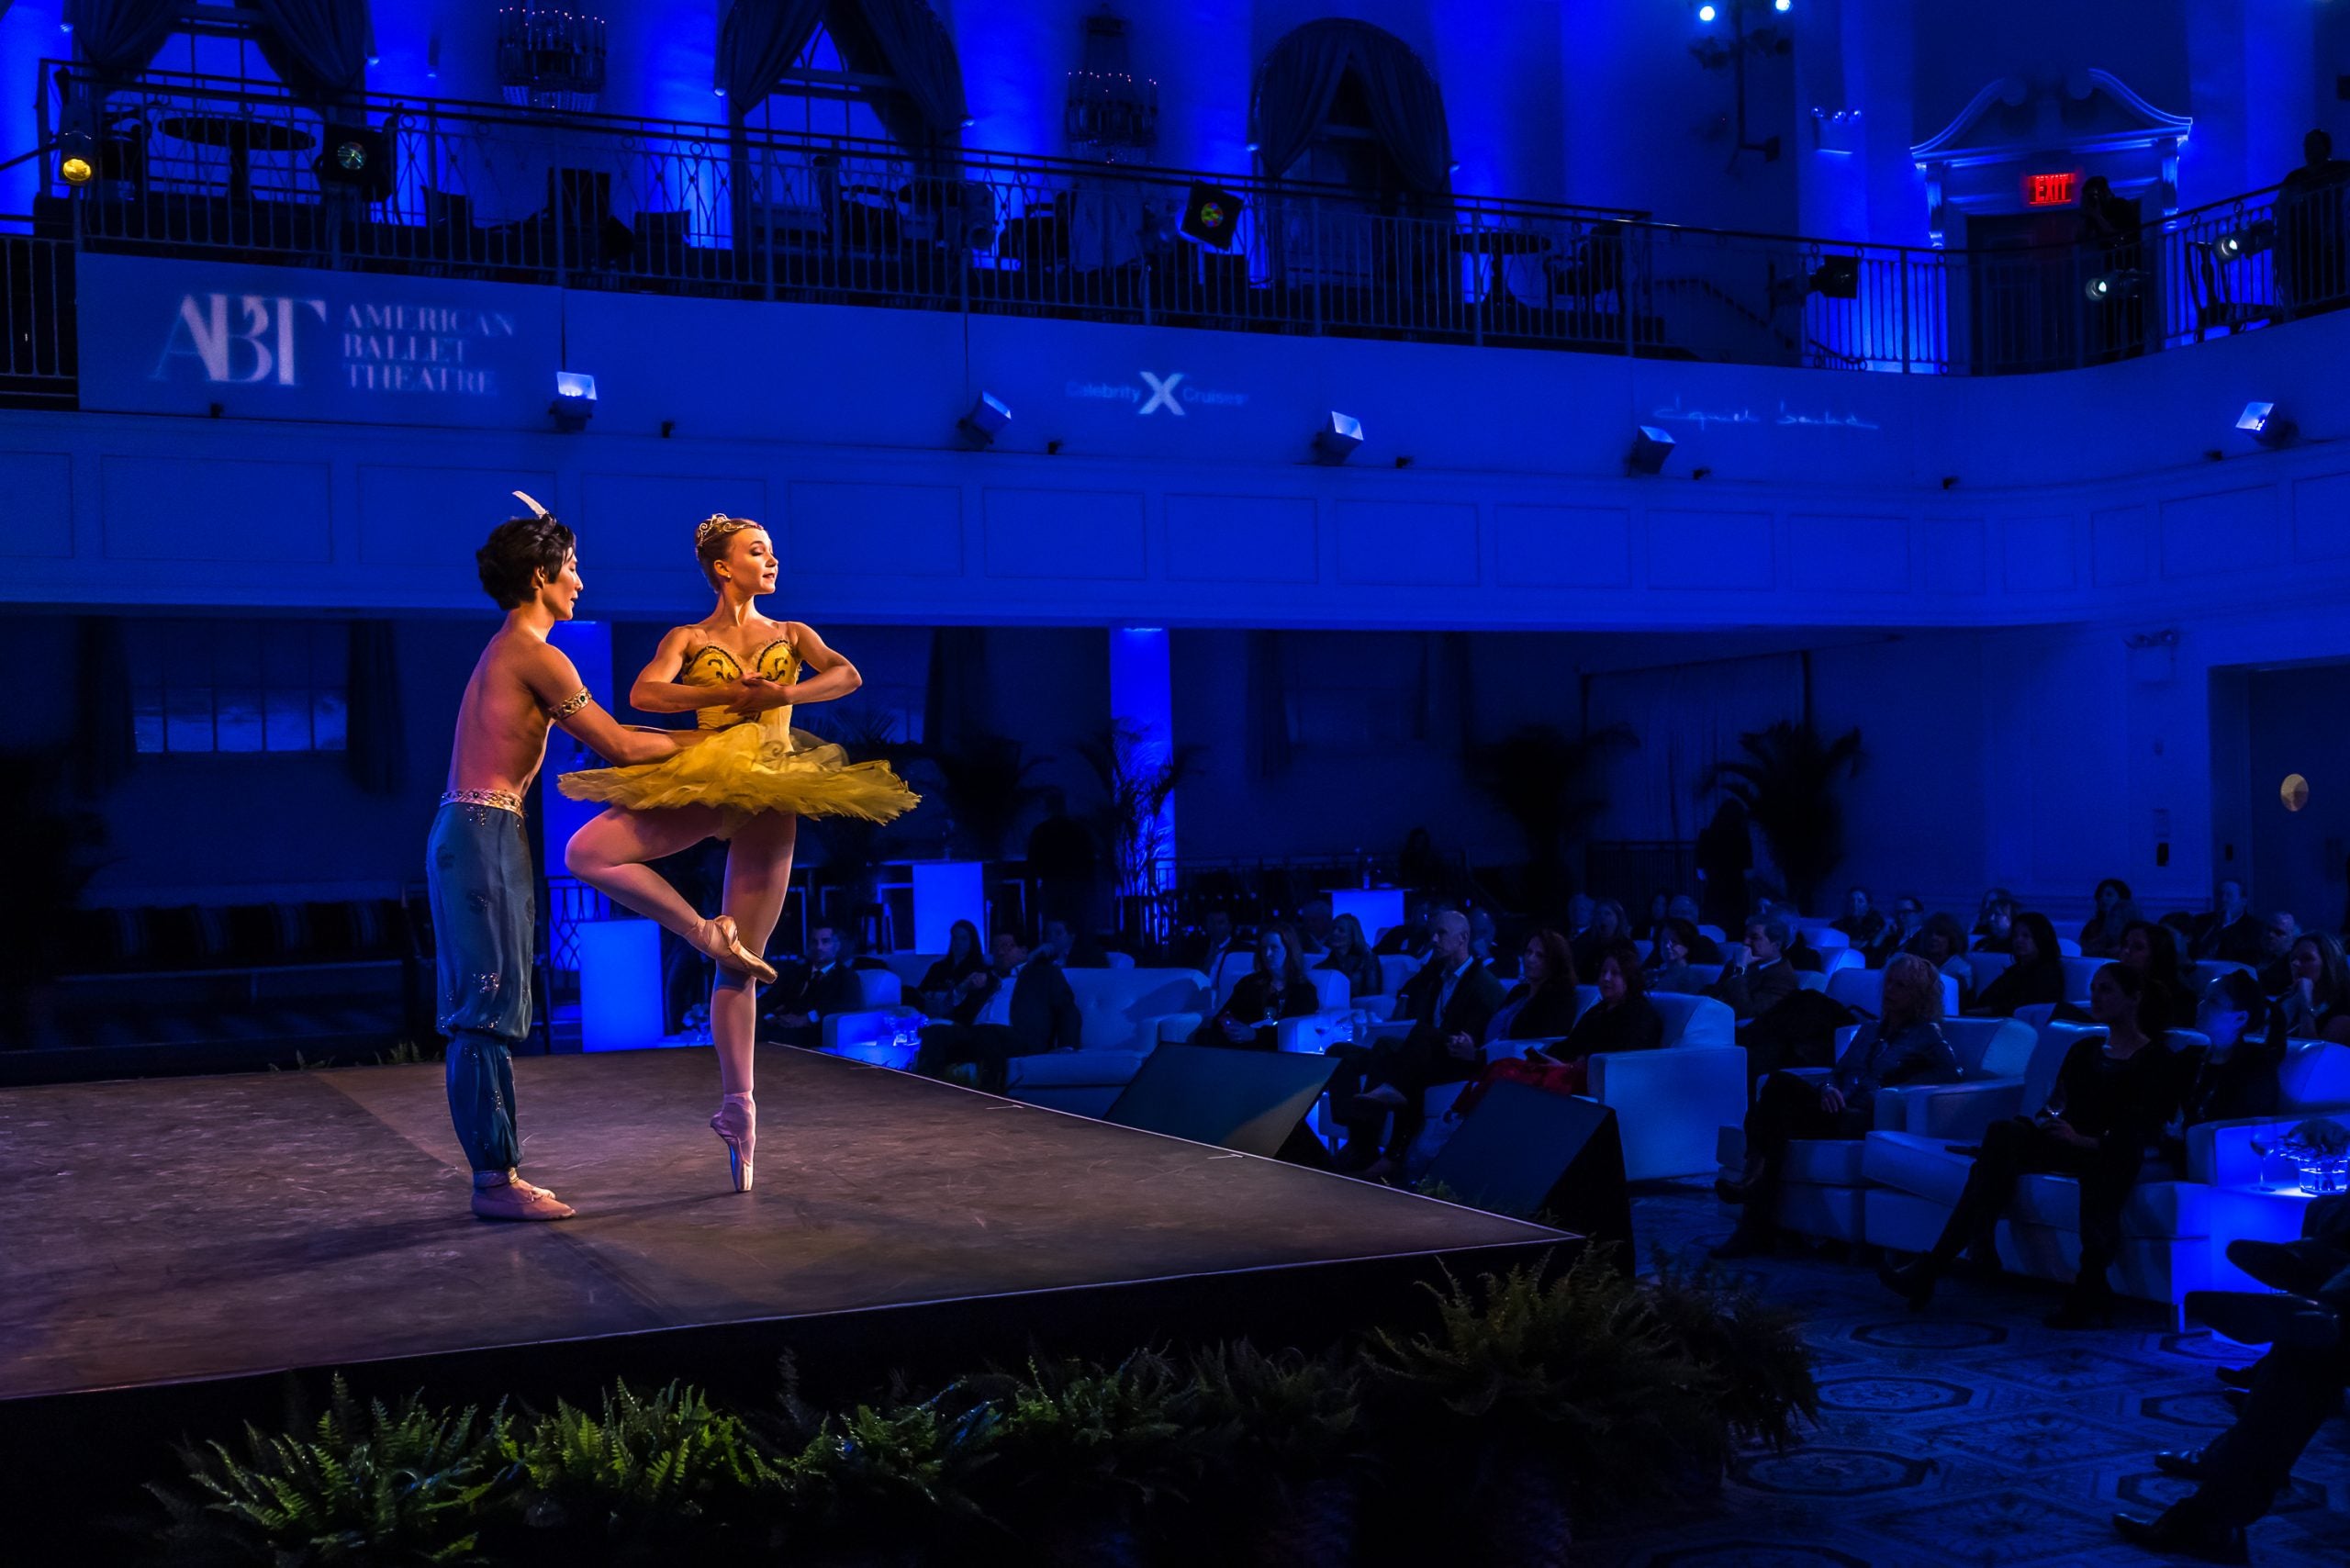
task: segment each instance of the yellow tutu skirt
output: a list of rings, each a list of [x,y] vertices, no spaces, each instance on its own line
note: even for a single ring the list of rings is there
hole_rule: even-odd
[[[556,782],[564,796],[638,810],[664,810],[693,805],[715,806],[724,821],[719,836],[731,837],[754,814],[777,811],[811,817],[848,816],[887,823],[919,803],[921,799],[883,762],[851,763],[843,748],[803,731],[771,730],[756,722],[742,722],[721,729],[694,732],[699,738],[669,758],[655,764],[588,769],[562,775]]]

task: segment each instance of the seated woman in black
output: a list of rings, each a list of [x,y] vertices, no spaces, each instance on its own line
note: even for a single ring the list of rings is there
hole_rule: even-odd
[[[1967,1016],[2012,1017],[2020,1007],[2041,1004],[2063,1004],[2065,987],[2063,959],[2051,922],[2042,913],[2025,912],[2015,915],[2009,930],[2008,950],[2013,961],[1986,984],[1966,1011]]]
[[[1546,926],[1529,936],[1520,956],[1520,981],[1510,991],[1486,1027],[1485,1043],[1562,1038],[1572,1029],[1579,1005],[1576,973],[1571,946],[1563,934]]]
[[[1645,991],[1697,994],[1705,989],[1692,970],[1694,950],[1702,939],[1692,922],[1671,917],[1659,927],[1659,933],[1645,965],[1642,981]]]
[[[2093,895],[2093,914],[2081,930],[2078,939],[2083,956],[2109,958],[2118,958],[2121,938],[2127,925],[2139,918],[2129,885],[2117,879],[2107,879],[2098,883]]]
[[[1188,1042],[1193,1045],[1278,1050],[1278,1025],[1281,1019],[1310,1014],[1319,1010],[1318,992],[1303,968],[1299,940],[1292,926],[1269,924],[1259,936],[1255,969],[1236,984],[1225,1005],[1201,1025]]]
[[[2061,1309],[2045,1320],[2052,1328],[2079,1328],[2110,1317],[2112,1292],[2106,1272],[2121,1246],[2121,1215],[2147,1152],[2174,1116],[2179,1092],[2176,1056],[2160,1031],[2147,1032],[2142,1021],[2147,982],[2141,971],[2109,962],[2098,970],[2090,987],[2090,1013],[2107,1032],[2083,1037],[2067,1053],[2048,1102],[2034,1116],[2011,1118],[1988,1126],[1958,1202],[1934,1248],[1905,1267],[1881,1266],[1878,1278],[1919,1311],[1930,1302],[1938,1276],[1964,1251],[1988,1268],[1997,1268],[1996,1227],[2021,1176],[2036,1173],[2069,1174],[2079,1178],[2080,1271]]]
[[[2182,1026],[2195,1014],[2198,1001],[2181,969],[2177,935],[2169,926],[2134,919],[2123,930],[2117,962],[2143,975],[2147,988],[2141,1020],[2149,1034]]]
[[[2346,964],[2342,945],[2328,933],[2310,932],[2299,935],[2288,955],[2288,970],[2291,981],[2278,1000],[2288,1033],[2293,1037],[2350,1042],[2350,964]]]
[[[1963,957],[1967,950],[1966,934],[1954,917],[1939,912],[1926,917],[1918,933],[1904,946],[1903,952],[1923,958],[1942,974],[1950,978],[1963,1003],[1973,989],[1973,970]]]
[[[1313,968],[1340,973],[1347,979],[1350,997],[1356,999],[1381,994],[1384,988],[1382,966],[1364,933],[1359,918],[1351,913],[1342,913],[1334,918],[1326,937],[1327,952]]]
[[[945,957],[932,963],[915,989],[915,1000],[933,1016],[946,1016],[965,996],[984,985],[990,972],[989,958],[981,946],[975,924],[967,920],[957,920],[951,924],[949,949]]]
[[[1456,1103],[1450,1116],[1466,1116],[1494,1081],[1516,1081],[1563,1095],[1583,1094],[1587,1086],[1588,1058],[1594,1053],[1658,1048],[1662,1045],[1663,1021],[1643,993],[1638,950],[1630,941],[1619,938],[1602,951],[1596,1002],[1576,1020],[1564,1039],[1545,1048],[1529,1046],[1515,1059],[1489,1050],[1493,1062]],[[1545,931],[1528,946],[1528,958],[1534,958],[1537,944],[1558,934]],[[1571,999],[1575,993],[1571,982],[1561,989]],[[1541,990],[1551,991],[1555,982],[1546,981]],[[1517,1038],[1541,1037],[1538,1034],[1511,1036]]]
[[[2288,1045],[2284,1011],[2263,996],[2255,975],[2240,969],[2214,979],[2199,1002],[2195,1028],[2208,1038],[2208,1045],[2188,1045],[2178,1050],[2179,1114],[2175,1136],[2165,1136],[2163,1153],[2176,1165],[2185,1166],[2185,1130],[2201,1123],[2247,1119],[2275,1114],[2280,1095],[2279,1073]]]
[[[1881,1020],[1863,1024],[1825,1081],[1818,1082],[1790,1072],[1773,1072],[1746,1117],[1745,1163],[1741,1178],[1717,1180],[1717,1193],[1726,1202],[1745,1206],[1733,1235],[1713,1250],[1716,1257],[1729,1259],[1767,1252],[1777,1239],[1775,1214],[1787,1144],[1794,1139],[1858,1139],[1874,1125],[1874,1101],[1880,1089],[1912,1083],[1957,1081],[1961,1069],[1939,1025],[1943,1012],[1940,974],[1925,958],[1905,953],[1890,959],[1884,971]]]

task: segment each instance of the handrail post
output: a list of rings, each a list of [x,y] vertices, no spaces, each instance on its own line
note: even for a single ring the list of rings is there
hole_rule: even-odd
[[[1909,321],[1909,292],[1911,284],[1908,247],[1904,246],[1898,252],[1897,283],[1900,292],[1900,303],[1898,314],[1903,374],[1909,374],[1911,369],[1911,349]]]
[[[1311,322],[1315,335],[1321,335],[1323,329],[1320,277],[1323,271],[1324,245],[1319,220],[1318,197],[1309,196],[1307,199],[1308,219],[1308,242],[1306,248],[1309,264],[1308,287]]]
[[[1490,298],[1500,264],[1498,255],[1487,256],[1479,249],[1472,248],[1472,265],[1486,268],[1484,298]],[[1483,346],[1483,300],[1463,300],[1470,309],[1472,344]],[[1458,290],[1460,286],[1460,263],[1449,244],[1450,235],[1447,233],[1445,250],[1452,289]],[[1472,246],[1482,246],[1483,231],[1482,207],[1472,207],[1472,232],[1479,237]]]

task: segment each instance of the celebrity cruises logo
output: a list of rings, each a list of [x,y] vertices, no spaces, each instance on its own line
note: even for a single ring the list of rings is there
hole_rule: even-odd
[[[496,346],[520,336],[516,318],[499,310],[357,300],[331,307],[325,298],[215,293],[184,294],[150,378],[171,381],[192,363],[207,384],[303,387],[322,371],[351,392],[487,397],[498,391],[498,369],[485,362]]]
[[[1190,411],[1203,408],[1245,406],[1250,398],[1248,393],[1203,387],[1192,382],[1187,373],[1174,370],[1162,375],[1145,370],[1137,372],[1141,383],[1069,380],[1065,386],[1065,395],[1073,399],[1135,404],[1137,416],[1150,416],[1162,410],[1176,418],[1187,417]]]

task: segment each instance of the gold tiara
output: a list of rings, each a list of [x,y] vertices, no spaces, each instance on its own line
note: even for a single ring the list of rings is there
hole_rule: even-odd
[[[696,534],[696,550],[699,550],[714,538],[722,538],[744,529],[758,526],[755,521],[721,513],[713,513],[698,525]]]

